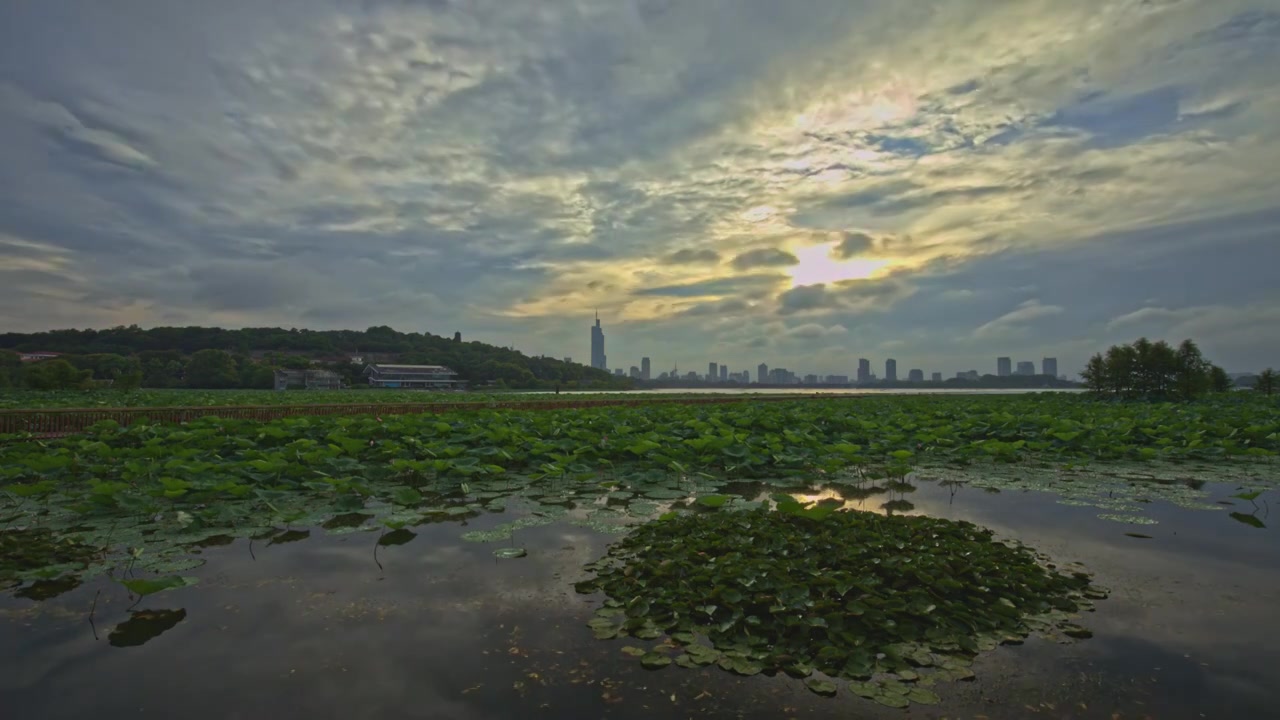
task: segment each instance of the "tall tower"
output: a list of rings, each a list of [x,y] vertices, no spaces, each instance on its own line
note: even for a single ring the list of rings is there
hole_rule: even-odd
[[[1045,357],[1042,361],[1042,374],[1056,378],[1058,377],[1058,373],[1057,358]]]
[[[857,383],[862,383],[869,382],[871,373],[870,368],[870,360],[861,357],[858,362],[857,379]]]
[[[897,382],[897,366],[896,359],[887,359],[885,365],[885,380],[889,382]]]
[[[642,380],[651,380],[651,363],[649,357],[643,357],[641,363],[640,374]]]
[[[729,379],[729,372],[725,364],[721,363],[719,369],[720,374],[719,378],[721,382],[727,382]]]
[[[1000,377],[1006,377],[1012,375],[1012,363],[1010,357],[997,357],[997,375]]]
[[[605,338],[597,311],[595,315],[595,323],[591,330],[591,367],[607,371],[607,360],[605,352]]]
[[[757,369],[757,382],[762,384],[767,381],[769,370],[767,364],[761,363]]]
[[[718,365],[716,362],[709,362],[708,369],[707,380],[711,382],[717,381],[719,376]]]

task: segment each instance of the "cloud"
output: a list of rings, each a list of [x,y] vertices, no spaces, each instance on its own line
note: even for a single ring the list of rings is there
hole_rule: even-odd
[[[775,285],[786,280],[786,276],[767,274],[754,274],[714,279],[696,282],[637,289],[632,294],[638,296],[702,297],[723,295],[755,288],[763,288]]]
[[[661,260],[662,264],[675,265],[702,264],[717,263],[720,259],[720,255],[716,251],[708,249],[702,249],[698,250],[690,249],[682,249],[664,256]]]
[[[1224,364],[1265,363],[1273,347],[1263,335],[1213,327],[1273,302],[1280,210],[1273,195],[1280,163],[1280,45],[1276,12],[1229,3],[1025,2],[1007,6],[963,0],[923,13],[914,4],[814,0],[797,9],[755,0],[733,3],[432,3],[294,4],[230,0],[157,14],[85,0],[19,4],[6,16],[7,42],[0,44],[0,238],[0,324],[15,330],[125,323],[437,328],[553,356],[586,356],[585,320],[598,307],[609,329],[610,357],[663,356],[696,366],[713,354],[844,373],[840,334],[795,338],[785,323],[848,328],[863,348],[893,348],[904,367],[986,368],[991,350],[1034,357],[1055,353],[1070,367],[1119,333],[1195,330],[1213,338]],[[819,244],[834,245],[833,261],[867,258],[888,263],[867,279],[793,288],[796,256]]]
[[[989,322],[985,323],[974,330],[973,337],[981,339],[993,339],[1003,337],[1021,330],[1029,323],[1063,313],[1065,309],[1056,305],[1042,305],[1038,299],[1031,299],[1022,303],[1015,309]]]
[[[799,260],[794,254],[780,249],[772,248],[765,248],[748,251],[733,257],[732,264],[735,269],[744,270],[766,267],[783,267],[797,264]]]
[[[832,249],[831,255],[838,259],[847,259],[861,255],[872,250],[875,245],[875,240],[870,235],[859,232],[846,232],[839,243]]]

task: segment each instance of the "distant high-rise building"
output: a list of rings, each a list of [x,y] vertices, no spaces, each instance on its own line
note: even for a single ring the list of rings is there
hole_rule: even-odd
[[[605,350],[605,339],[597,312],[595,319],[595,324],[591,329],[591,366],[598,369],[607,370],[607,364]]]
[[[895,359],[887,359],[885,365],[885,380],[889,382],[893,382],[897,381],[897,364]]]
[[[757,383],[764,383],[768,381],[769,369],[766,363],[762,363],[758,365],[757,372]]]
[[[717,381],[719,377],[718,366],[717,362],[709,362],[708,369],[707,380],[713,382]]]
[[[861,357],[858,362],[857,376],[857,383],[865,383],[871,381],[870,360]]]
[[[720,379],[723,383],[729,380],[729,372],[726,364],[721,363],[719,367]]]
[[[1033,362],[1029,361],[1018,361],[1015,374],[1021,376],[1030,376],[1035,375],[1035,366]]]
[[[943,381],[943,376],[941,372],[933,372],[931,375],[931,382],[939,383]]]
[[[849,377],[846,375],[828,375],[825,380],[827,384],[836,385],[845,385],[849,383]]]
[[[693,371],[689,371],[685,376],[685,380],[698,380],[697,372]]]
[[[980,379],[980,374],[975,370],[970,370],[968,371],[961,371],[956,373],[956,379],[976,381]]]
[[[1047,357],[1042,359],[1042,374],[1055,378],[1058,378],[1058,366],[1056,358]]]
[[[804,384],[814,385],[818,384],[818,376],[815,374],[806,374],[804,377]]]
[[[911,382],[923,382],[924,378],[923,370],[919,369],[910,369],[908,376],[908,380]]]
[[[616,368],[613,372],[614,375],[619,377],[623,377],[625,374],[623,369],[621,368]]]
[[[1000,377],[1006,377],[1012,375],[1012,363],[1010,357],[997,357],[997,375]]]
[[[641,361],[640,371],[641,379],[646,380],[651,379],[651,363],[649,357],[643,357]]]
[[[641,379],[641,373],[640,369],[636,366],[631,366],[629,372],[629,376],[633,379]]]

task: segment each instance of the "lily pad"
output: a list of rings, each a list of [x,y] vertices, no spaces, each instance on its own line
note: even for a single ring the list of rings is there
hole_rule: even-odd
[[[837,686],[832,681],[815,678],[809,678],[805,683],[807,688],[816,694],[829,697],[836,695],[837,691]]]
[[[505,547],[503,548],[498,548],[493,551],[494,556],[500,559],[512,559],[521,558],[527,556],[527,552],[524,548],[510,547]]]

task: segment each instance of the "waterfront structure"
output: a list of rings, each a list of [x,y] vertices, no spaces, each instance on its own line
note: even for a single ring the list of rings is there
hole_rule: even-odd
[[[274,381],[273,386],[275,390],[284,390],[296,388],[323,390],[336,390],[342,388],[341,377],[333,371],[318,369],[280,369],[274,371]]]
[[[1002,377],[1006,377],[1012,375],[1012,362],[1010,357],[997,357],[997,376]]]
[[[1035,375],[1035,366],[1033,362],[1029,361],[1019,361],[1017,364],[1015,374],[1019,376],[1030,376]]]
[[[457,373],[445,366],[430,365],[372,364],[366,367],[365,374],[371,387],[383,388],[444,390],[465,388],[465,381],[457,380]]]
[[[607,360],[605,350],[605,338],[597,311],[595,318],[595,323],[591,330],[591,366],[596,369],[607,370]]]
[[[868,359],[862,358],[858,360],[858,367],[856,377],[858,383],[865,383],[871,381],[870,362]]]
[[[897,364],[896,360],[891,358],[886,360],[885,365],[885,380],[888,382],[897,382]]]
[[[642,380],[651,380],[651,362],[649,357],[643,357],[641,361],[640,374]]]
[[[919,369],[911,369],[908,374],[908,380],[911,382],[924,382],[924,375],[923,370]]]
[[[764,383],[768,381],[769,369],[766,363],[762,363],[758,365],[757,372],[757,383]]]
[[[937,383],[941,383],[943,380],[943,374],[940,372],[933,372],[931,375],[931,381]]]

